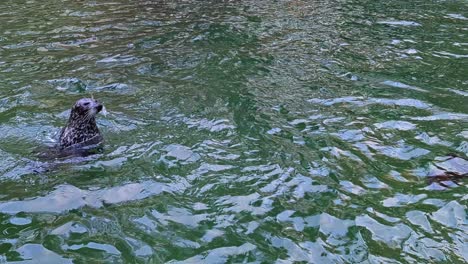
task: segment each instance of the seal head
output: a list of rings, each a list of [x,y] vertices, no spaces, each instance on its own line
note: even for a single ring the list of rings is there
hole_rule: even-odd
[[[71,147],[80,147],[100,143],[103,139],[97,126],[95,118],[97,114],[103,109],[103,105],[95,99],[87,98],[82,98],[75,103],[71,110],[69,119],[65,127],[61,131],[59,141],[59,147],[63,149]]]

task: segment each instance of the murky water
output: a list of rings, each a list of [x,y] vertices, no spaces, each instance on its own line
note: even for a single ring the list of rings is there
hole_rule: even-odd
[[[443,174],[444,170],[461,173],[468,172],[468,78],[467,1],[459,1],[255,1],[166,1],[112,0],[20,1],[4,0],[0,5],[0,262],[43,263],[397,263],[468,262],[467,180],[429,181],[430,176]],[[37,158],[37,147],[52,144],[75,99],[92,95],[105,103],[109,114],[97,119],[106,140],[104,152],[84,159],[45,161]]]

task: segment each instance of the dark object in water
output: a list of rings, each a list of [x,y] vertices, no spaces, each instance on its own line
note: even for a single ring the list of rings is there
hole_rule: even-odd
[[[468,177],[468,167],[466,167],[466,162],[468,159],[459,155],[450,153],[447,159],[443,163],[445,164],[435,164],[433,165],[442,172],[434,175],[428,176],[429,184],[436,183],[442,186],[448,188],[448,186],[444,182],[450,181],[460,186],[459,181]],[[463,171],[455,171],[454,168],[449,169],[446,165],[448,165],[452,163],[456,165],[461,165],[460,168],[464,168]]]
[[[450,188],[443,182],[447,181],[450,181],[458,185],[460,185],[458,181],[462,179],[468,177],[468,173],[460,174],[461,173],[451,172],[449,171],[442,174],[435,175],[427,177],[429,178],[429,184],[436,182],[442,186],[448,188]]]
[[[96,124],[95,116],[103,109],[103,105],[96,100],[89,98],[82,98],[75,103],[71,110],[69,119],[65,127],[61,131],[59,139],[59,145],[60,149],[65,150],[71,148],[76,149],[80,149],[86,146],[98,144],[103,140],[103,138]]]
[[[73,105],[67,124],[61,130],[58,144],[51,146],[46,149],[36,149],[36,152],[41,160],[53,160],[62,159],[70,157],[85,157],[90,155],[99,153],[102,150],[101,145],[103,138],[96,124],[95,116],[103,109],[103,105],[96,100],[91,98],[82,98]]]

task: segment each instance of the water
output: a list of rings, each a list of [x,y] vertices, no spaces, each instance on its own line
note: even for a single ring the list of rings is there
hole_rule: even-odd
[[[466,33],[468,4],[464,1],[264,1],[91,1],[2,1],[0,8],[0,262],[48,263],[386,263],[468,262],[468,237],[466,180],[431,181],[429,177],[449,171],[463,173],[468,172],[468,110],[467,69],[468,39]],[[92,95],[106,104],[108,115],[98,115],[98,123],[106,140],[103,154],[58,162],[37,159],[37,147],[52,144],[75,99]]]

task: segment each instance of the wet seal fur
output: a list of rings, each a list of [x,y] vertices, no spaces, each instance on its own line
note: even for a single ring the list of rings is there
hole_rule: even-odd
[[[89,156],[102,152],[102,146],[103,138],[97,126],[95,117],[104,108],[102,104],[96,100],[91,98],[82,98],[73,105],[71,111],[69,118],[65,126],[61,129],[58,143],[53,146],[49,146],[45,149],[41,147],[36,148],[34,151],[39,159],[38,164],[34,170],[35,174],[49,171],[63,163],[74,163],[84,161]]]
[[[95,118],[98,113],[103,109],[103,105],[95,99],[89,98],[82,98],[77,101],[72,108],[68,121],[65,127],[61,130],[59,139],[58,148],[62,151],[84,148],[95,146],[103,141],[103,138],[97,126]]]

